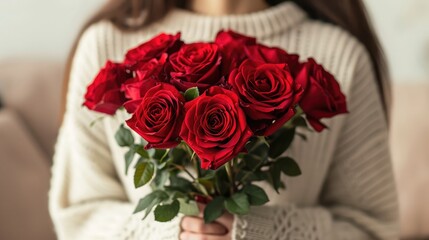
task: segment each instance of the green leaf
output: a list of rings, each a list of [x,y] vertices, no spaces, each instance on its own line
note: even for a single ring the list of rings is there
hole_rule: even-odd
[[[267,140],[266,137],[262,136],[259,136],[258,139],[261,143],[267,145],[265,146],[270,147],[270,145]]]
[[[143,186],[149,182],[152,178],[153,177],[155,168],[153,163],[149,162],[142,162],[137,165],[134,176],[134,184],[136,188]]]
[[[168,171],[158,170],[155,175],[154,179],[153,179],[152,183],[156,188],[160,188],[163,189],[165,184],[169,177],[169,173]]]
[[[281,185],[281,170],[280,165],[279,167],[276,161],[275,163],[270,166],[271,182],[274,189],[277,193],[279,193],[279,189]]]
[[[205,189],[210,193],[212,193],[214,190],[214,183],[212,179],[203,178],[199,178],[195,180],[197,181],[197,182],[204,186]]]
[[[207,204],[204,210],[204,219],[205,223],[209,223],[214,221],[222,215],[224,210],[224,203],[225,199],[221,196],[219,196],[215,198]]]
[[[144,148],[142,145],[137,144],[133,145],[133,147],[134,151],[142,157],[142,158],[149,159],[150,157],[148,153]]]
[[[143,162],[148,162],[148,160],[141,157],[139,158],[138,159],[134,165],[135,170],[136,169],[138,165],[142,163]]]
[[[250,182],[255,181],[259,181],[264,180],[262,177],[262,180],[259,174],[260,171],[255,171],[255,172],[244,170],[240,170],[236,176],[236,180],[242,182],[244,186],[245,185]]]
[[[247,154],[253,154],[251,155],[259,156],[260,158],[265,160],[267,157],[270,149],[271,148],[264,143],[262,142],[260,143],[259,143]]]
[[[167,151],[166,149],[155,149],[155,154],[154,152],[153,158],[157,160],[160,160],[169,153]]]
[[[264,160],[259,156],[252,154],[247,154],[243,157],[242,161],[245,165],[248,170],[252,171],[256,169],[257,167],[261,165]]]
[[[180,165],[184,165],[189,163],[189,157],[190,157],[187,152],[184,149],[177,147],[175,148],[174,148],[170,151],[171,153],[170,155],[173,160],[173,162]]]
[[[165,199],[163,200],[159,198],[156,198],[153,202],[149,204],[149,205],[146,209],[143,217],[142,220],[146,219],[149,214],[151,213],[153,208],[165,200]]]
[[[207,188],[202,183],[198,182],[194,182],[192,183],[195,188],[201,193],[204,195],[209,195],[209,192]]]
[[[137,213],[146,209],[156,200],[160,201],[164,200],[168,198],[168,196],[165,192],[158,190],[157,190],[150,193],[144,197],[140,199],[138,204],[135,209],[133,213]]]
[[[134,143],[134,138],[130,130],[125,128],[123,124],[121,124],[115,135],[116,142],[117,142],[119,146],[123,147],[128,146],[132,146]]]
[[[280,156],[288,149],[292,142],[294,138],[295,134],[295,128],[281,128],[280,130],[273,135],[272,136],[270,140],[270,145],[269,156],[272,158],[276,158]]]
[[[206,170],[202,169],[202,177],[199,179],[212,180],[213,180],[215,176],[215,171],[213,170]]]
[[[194,201],[186,201],[185,199],[181,198],[178,199],[178,200],[180,204],[180,208],[179,212],[183,213],[184,215],[191,216],[198,216],[199,212],[199,209],[197,203]]]
[[[230,213],[235,214],[241,215],[246,214],[250,211],[250,206],[248,198],[246,194],[242,192],[238,193],[236,193],[230,197],[230,198],[225,201],[225,207]]]
[[[186,100],[186,101],[190,101],[198,97],[199,95],[199,91],[197,87],[192,87],[194,88],[190,88],[185,91],[184,96]]]
[[[253,148],[256,147],[257,143],[258,145],[259,139],[257,137],[253,137],[246,143],[245,147],[248,152],[252,151]]]
[[[269,199],[265,191],[265,190],[258,186],[254,185],[247,185],[243,190],[247,195],[249,199],[250,204],[255,206],[259,206],[264,204],[268,202],[270,200]]]
[[[304,117],[300,116],[293,119],[293,125],[299,127],[308,128],[308,125]]]
[[[176,217],[179,212],[180,208],[180,204],[178,200],[176,198],[171,204],[167,204],[159,205],[156,207],[154,212],[155,216],[155,220],[159,222],[167,222],[171,220],[175,217]]]
[[[228,178],[225,168],[219,168],[215,173],[215,188],[220,195],[224,195],[228,193],[229,191],[229,181],[227,180]]]
[[[283,173],[289,176],[293,177],[301,175],[301,171],[299,166],[294,159],[293,159],[289,157],[283,157],[276,160],[277,164],[277,165],[281,170]]]
[[[135,152],[133,148],[130,148],[125,154],[125,174],[127,175],[129,167],[131,164],[134,158]]]
[[[266,180],[266,174],[260,169],[256,170],[258,171],[253,172],[253,176],[254,174],[253,178],[250,178],[252,182],[253,181],[261,181]],[[255,180],[252,180],[253,179]]]
[[[190,191],[194,188],[191,181],[190,181],[186,179],[175,175],[171,175],[170,178],[170,186],[177,190],[184,192],[186,192]]]
[[[170,150],[171,149],[167,149],[164,153],[159,160],[162,164],[164,162],[168,159],[170,158],[168,158]]]

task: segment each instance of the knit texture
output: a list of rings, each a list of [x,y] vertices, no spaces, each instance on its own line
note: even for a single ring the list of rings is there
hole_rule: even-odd
[[[72,67],[65,115],[56,146],[50,195],[50,210],[59,239],[126,239],[161,240],[178,239],[180,216],[168,223],[156,223],[151,215],[143,222],[141,214],[131,214],[138,200],[150,191],[149,187],[134,189],[132,173],[125,175],[124,149],[117,146],[113,136],[120,124],[131,116],[122,112],[114,117],[105,117],[90,127],[91,122],[104,116],[82,107],[83,97],[87,87],[107,59],[121,61],[126,51],[162,32],[173,33],[180,31],[185,42],[212,41],[219,30],[230,29],[255,37],[262,43],[283,48],[289,52],[300,54],[303,60],[311,56],[326,67],[338,80],[347,97],[349,113],[324,121],[330,128],[319,134],[303,131],[308,140],[296,138],[287,154],[295,158],[304,173],[296,178],[282,178],[288,189],[277,194],[266,183],[259,183],[268,193],[271,202],[265,206],[252,208],[250,214],[243,216],[234,216],[233,239],[259,240],[264,239],[288,240],[297,239],[322,240],[351,239],[398,239],[397,202],[388,144],[388,131],[369,55],[361,44],[347,33],[336,26],[309,19],[306,13],[290,1],[256,13],[215,17],[196,14],[185,10],[174,9],[162,20],[135,32],[123,32],[106,20],[93,25],[85,32],[79,43]]]

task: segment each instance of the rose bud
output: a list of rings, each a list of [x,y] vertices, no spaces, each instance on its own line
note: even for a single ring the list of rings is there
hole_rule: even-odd
[[[234,158],[238,153],[242,152],[246,143],[253,134],[246,122],[246,117],[244,112],[239,105],[239,97],[233,92],[216,86],[208,89],[204,94],[185,104],[186,115],[180,132],[180,136],[195,152],[201,160],[201,167],[204,169],[217,169],[227,162]]]
[[[164,83],[160,83],[148,90],[142,99],[140,104],[130,119],[126,121],[127,125],[136,132],[148,142],[146,149],[153,148],[171,148],[180,143],[179,134],[184,115],[184,105],[185,99],[174,86]]]
[[[180,39],[181,35],[179,32],[175,35],[171,35],[162,33],[158,35],[150,40],[142,44],[137,47],[132,49],[127,52],[125,58],[124,63],[128,66],[133,70],[137,69],[142,65],[154,58],[159,59],[161,55],[165,53],[170,54],[177,51],[183,43]]]
[[[201,92],[212,86],[221,84],[223,80],[220,73],[221,56],[217,45],[210,43],[194,43],[192,44],[186,44],[177,52],[171,55],[170,60],[169,58],[170,66],[171,84],[175,85],[180,91],[185,91],[189,88],[198,87]]]
[[[256,135],[270,136],[292,118],[295,113],[295,106],[298,102],[302,94],[302,90],[300,86],[296,84],[286,64],[273,64],[257,62],[247,60],[237,69],[233,70],[228,80],[228,84],[232,86],[233,91],[237,93],[240,99],[240,103],[245,112],[248,117],[249,124]]]
[[[330,118],[336,115],[348,112],[346,104],[346,97],[341,91],[340,86],[332,74],[328,72],[320,65],[315,62],[315,60],[310,58],[307,62],[303,64],[301,69],[296,79],[297,82],[303,87],[304,91],[303,96],[299,104],[299,105],[303,110],[309,123],[317,132],[321,132],[326,126],[319,120],[322,118]]]
[[[206,204],[210,203],[213,199],[211,197],[202,195],[195,195],[194,199],[197,203]]]
[[[104,67],[100,71],[91,84],[87,87],[87,91],[84,97],[85,101],[83,105],[90,109],[94,111],[112,115],[116,112],[117,109],[123,105],[126,100],[124,95],[121,91],[121,84],[128,79],[133,77],[127,70],[124,65],[108,61]]]

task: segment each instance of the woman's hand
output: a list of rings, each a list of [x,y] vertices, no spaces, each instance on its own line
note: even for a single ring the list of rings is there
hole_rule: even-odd
[[[204,223],[203,214],[202,214],[206,205],[199,204],[200,211],[199,215],[194,217],[188,216],[183,217],[181,224],[181,229],[180,240],[232,240],[231,231],[233,223],[233,215],[229,213],[225,213],[219,218],[215,221],[211,223],[207,224]]]

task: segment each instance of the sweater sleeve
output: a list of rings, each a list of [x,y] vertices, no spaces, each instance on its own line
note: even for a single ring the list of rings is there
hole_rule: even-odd
[[[87,86],[99,70],[102,57],[99,56],[100,40],[97,36],[99,28],[91,27],[84,34],[80,41],[73,63],[68,91],[66,111],[55,149],[54,162],[52,173],[50,196],[50,212],[59,239],[148,239],[178,239],[179,231],[179,216],[168,223],[159,223],[151,219],[152,213],[145,221],[140,214],[132,214],[135,204],[130,202],[122,184],[119,180],[114,166],[111,153],[106,139],[105,128],[103,122],[98,122],[91,127],[90,123],[101,116],[82,107],[83,97]]]
[[[264,206],[251,209],[251,214],[244,216],[236,216],[233,230],[234,239],[245,239],[249,240],[266,239],[286,240],[299,239],[317,240],[324,239],[340,240],[398,239],[398,220],[396,191],[388,144],[388,129],[376,83],[372,65],[367,52],[362,48],[357,64],[348,99],[349,114],[345,117],[345,121],[338,140],[333,160],[320,197],[320,202],[318,206],[306,207],[299,207],[292,204],[282,207],[272,207]]]

